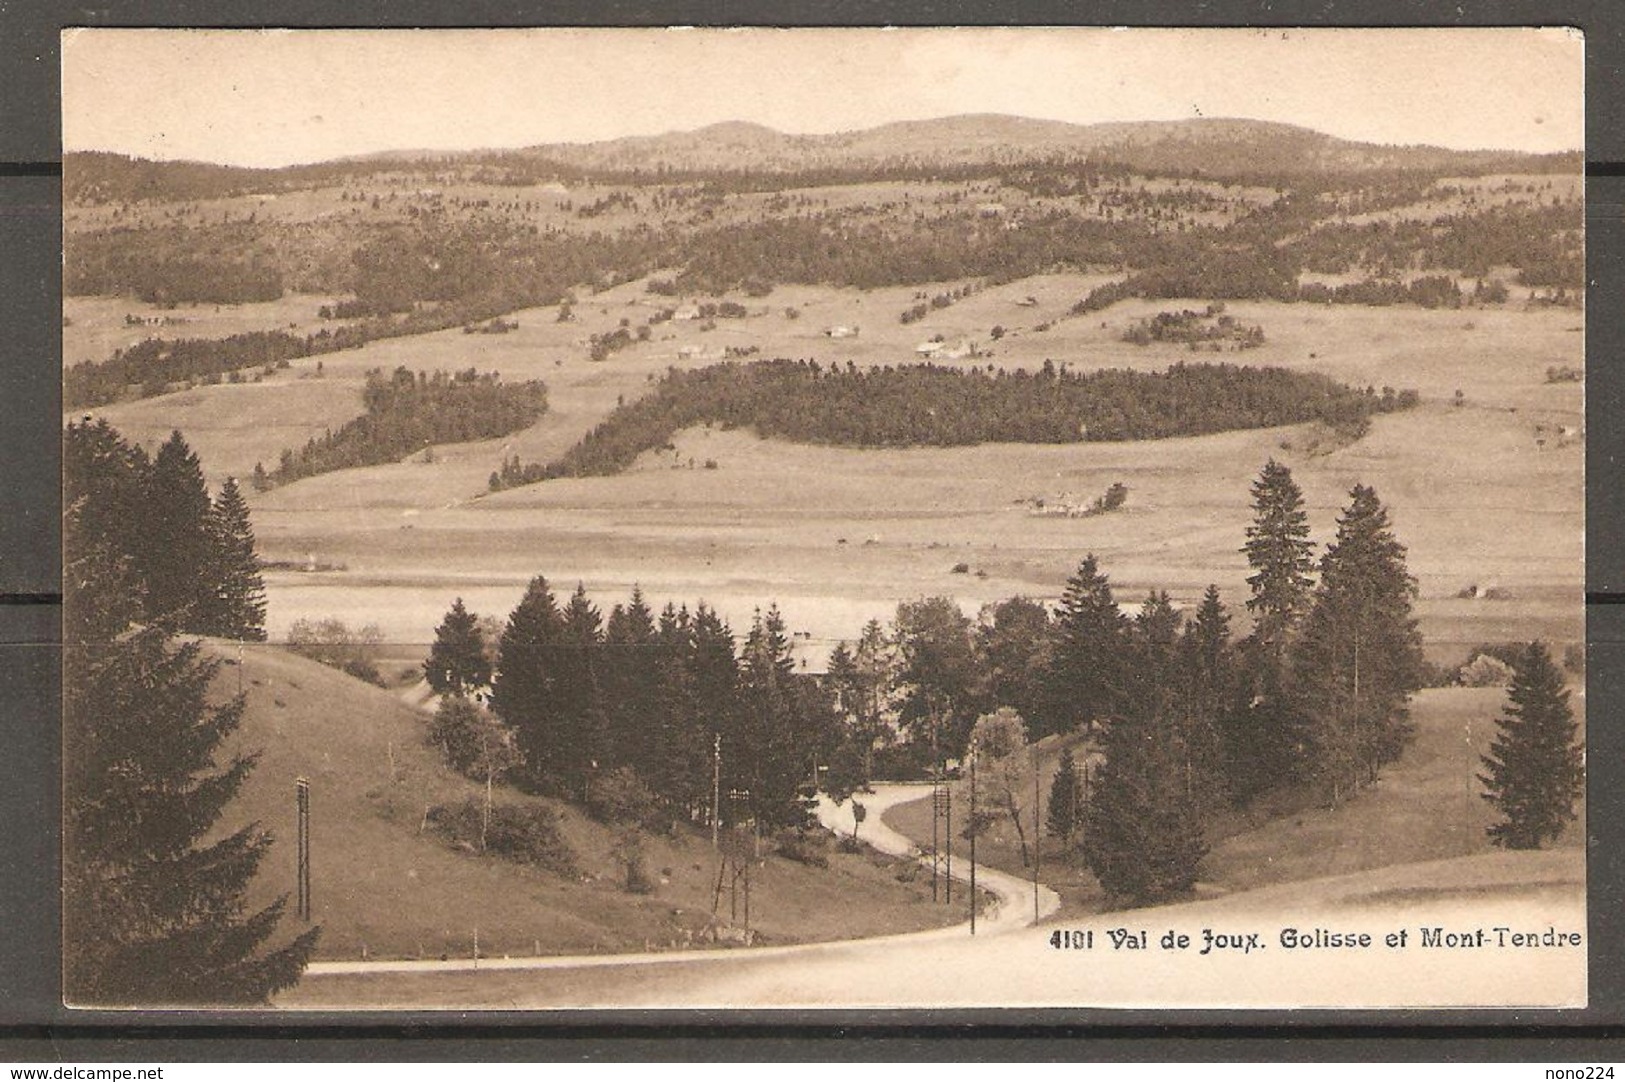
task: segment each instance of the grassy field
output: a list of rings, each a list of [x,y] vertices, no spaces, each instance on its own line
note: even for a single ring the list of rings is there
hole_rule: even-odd
[[[1336,810],[1312,805],[1251,824],[1239,815],[1214,827],[1197,895],[1210,896],[1403,865],[1496,853],[1484,831],[1496,818],[1476,779],[1506,699],[1503,688],[1422,690],[1412,703],[1417,736],[1400,761],[1384,769],[1379,782]],[[1058,840],[1046,836],[1040,856],[1041,880],[1063,895],[1063,917],[1100,912],[1106,902],[1080,855],[1063,853]],[[1017,836],[1008,817],[999,817],[978,844],[978,859],[1015,875],[1032,875],[1022,864]],[[904,834],[924,842],[931,837],[930,808],[922,801],[891,808],[884,821]],[[1081,757],[1080,738],[1051,738],[1039,744],[1040,789],[1045,802],[1061,750],[1070,746]],[[1570,866],[1577,862],[1582,880],[1587,827],[1582,813],[1553,847],[1567,853]],[[1031,773],[1027,775],[1021,806],[1029,844],[1033,835]],[[955,786],[954,808],[961,812],[969,807],[968,782]],[[1572,688],[1571,703],[1583,727],[1585,700],[1583,689]],[[955,860],[966,859],[966,842],[955,839]]]
[[[695,429],[621,477],[555,481],[485,496],[485,479],[509,454],[540,462],[559,454],[625,398],[638,396],[668,367],[709,363],[678,354],[686,346],[756,345],[768,355],[871,364],[912,362],[914,345],[934,335],[973,338],[994,352],[969,364],[1159,367],[1208,356],[1172,345],[1130,346],[1120,336],[1138,318],[1194,302],[1126,302],[1087,317],[1060,318],[1100,277],[1049,274],[983,290],[908,327],[896,322],[915,292],[780,288],[767,299],[739,298],[753,314],[704,332],[697,321],[656,324],[652,339],[596,364],[586,358],[587,336],[647,319],[655,300],[636,282],[583,299],[567,324],[550,308],[518,313],[515,333],[493,336],[441,332],[327,356],[320,381],[309,358],[258,385],[205,388],[99,411],[133,438],[149,444],[182,427],[216,483],[359,412],[359,386],[367,368],[477,368],[548,382],[550,411],[536,426],[501,441],[445,447],[402,463],[325,475],[250,498],[262,553],[271,560],[341,566],[343,571],[271,574],[271,635],[306,615],[378,623],[393,642],[422,642],[456,594],[482,613],[506,615],[534,573],[568,584],[580,579],[607,604],[624,598],[638,582],[654,602],[708,600],[740,627],[756,607],[776,599],[812,658],[907,598],[950,593],[968,608],[1018,593],[1053,599],[1084,553],[1094,551],[1126,601],[1159,587],[1188,604],[1212,581],[1237,605],[1244,589],[1243,541],[1252,478],[1271,455],[1288,463],[1305,492],[1316,540],[1328,541],[1352,483],[1372,483],[1388,505],[1421,591],[1417,609],[1434,655],[1459,659],[1474,642],[1543,636],[1561,644],[1582,638],[1582,385],[1545,382],[1548,366],[1582,364],[1582,314],[1565,310],[1483,309],[1462,311],[1231,303],[1230,314],[1267,332],[1263,348],[1223,358],[1320,371],[1356,385],[1416,387],[1424,398],[1417,410],[1378,418],[1366,438],[1347,446],[1311,426],[1139,443],[868,451],[759,442],[747,433]],[[1032,518],[1017,500],[1069,496],[1086,502],[1119,480],[1131,490],[1123,512],[1084,520]],[[1496,601],[1457,598],[1470,585],[1496,589]],[[823,331],[838,324],[859,327],[857,338],[830,339]],[[1010,332],[994,345],[986,333],[996,322]]]
[[[453,849],[421,827],[429,805],[481,797],[483,788],[442,768],[435,750],[425,746],[426,719],[391,694],[271,646],[248,646],[240,657],[234,645],[218,647],[225,660],[217,690],[235,694],[240,676],[249,705],[236,744],[262,756],[220,829],[256,820],[277,836],[250,893],[258,905],[294,890],[296,866],[294,780],[310,780],[313,919],[324,927],[318,957],[329,959],[471,956],[477,931],[480,953],[488,956],[626,951],[704,945],[718,864],[704,832],[686,830],[647,841],[647,863],[659,883],[651,895],[626,894],[612,852],[615,832],[567,806],[548,801],[563,817],[561,830],[577,857],[580,875],[573,878]],[[785,943],[881,934],[939,926],[951,920],[930,902],[929,883],[912,874],[907,861],[830,852],[830,868],[820,870],[771,855],[753,879],[751,923],[761,943]],[[501,801],[538,801],[498,789]],[[722,923],[730,916],[728,891],[721,898]]]

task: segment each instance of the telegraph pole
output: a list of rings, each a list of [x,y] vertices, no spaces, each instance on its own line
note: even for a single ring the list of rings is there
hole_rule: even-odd
[[[719,848],[720,769],[721,745],[721,735],[718,731],[714,736],[713,763],[713,800],[711,810],[711,828],[712,842],[714,851]]]
[[[297,831],[297,912],[299,917],[308,922],[311,918],[309,806],[309,783],[303,776],[296,779]]]
[[[977,894],[976,889],[976,840],[979,824],[977,806],[976,767],[976,750],[973,743],[970,750],[970,788],[971,798],[970,821],[970,933],[973,937],[976,933]]]
[[[1032,747],[1033,755],[1034,783],[1034,805],[1033,899],[1035,924],[1039,919],[1039,908],[1040,857],[1042,840],[1042,825],[1040,811],[1041,804],[1040,761],[1036,744]]]

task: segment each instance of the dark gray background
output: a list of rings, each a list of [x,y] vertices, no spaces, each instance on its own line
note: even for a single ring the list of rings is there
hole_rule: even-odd
[[[0,325],[6,331],[0,361],[0,765],[0,1046],[0,1060],[462,1058],[773,1058],[1424,1059],[1530,1059],[1584,1064],[1618,1056],[1618,1047],[1596,1041],[1625,1033],[1625,873],[1625,738],[1613,723],[1625,699],[1625,496],[1617,482],[1625,448],[1625,372],[1613,361],[1624,339],[1619,301],[1625,273],[1625,10],[1616,0],[1429,4],[1399,0],[1204,0],[1194,3],[919,3],[651,0],[643,3],[572,0],[547,4],[387,2],[133,2],[110,8],[32,0],[0,0]],[[60,142],[58,32],[64,26],[284,26],[667,25],[1091,25],[1268,26],[1568,25],[1586,32],[1589,296],[1587,315],[1587,533],[1591,1007],[1584,1011],[1334,1012],[1143,1012],[1087,1010],[873,1014],[868,1012],[503,1015],[410,1015],[71,1013],[60,1007],[58,966],[59,664],[51,644],[58,634],[60,422]]]

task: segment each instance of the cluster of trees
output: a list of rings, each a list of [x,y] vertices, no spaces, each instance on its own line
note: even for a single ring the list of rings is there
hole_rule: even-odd
[[[513,385],[500,382],[496,373],[482,374],[470,369],[451,374],[417,372],[399,367],[387,378],[380,369],[369,372],[363,394],[365,413],[319,439],[312,438],[300,451],[285,450],[275,471],[267,475],[258,464],[255,473],[255,486],[268,487],[335,470],[393,462],[432,445],[490,439],[533,425],[546,408],[546,389],[538,380]]]
[[[1188,309],[1175,312],[1159,312],[1156,316],[1138,321],[1123,334],[1123,340],[1138,345],[1148,345],[1153,342],[1168,342],[1187,343],[1193,348],[1203,345],[1221,346],[1227,344],[1238,350],[1256,348],[1264,344],[1265,336],[1262,326],[1240,324],[1233,317],[1223,313],[1223,304],[1214,304],[1201,313]]]
[[[78,1006],[259,1004],[296,981],[316,946],[318,928],[273,946],[285,900],[255,911],[247,902],[246,889],[272,840],[256,823],[223,832],[218,821],[255,765],[252,753],[221,757],[223,744],[240,724],[244,701],[240,695],[222,703],[213,691],[219,661],[206,658],[199,643],[175,641],[176,631],[215,631],[219,603],[230,600],[247,625],[229,629],[245,637],[263,637],[248,589],[256,563],[247,516],[229,491],[211,508],[193,457],[177,433],[150,462],[103,423],[70,426],[65,441],[63,693],[64,791],[63,899],[65,996]]]
[[[170,391],[175,384],[196,381],[216,383],[227,374],[241,370],[278,365],[313,353],[312,340],[279,331],[252,331],[217,339],[149,339],[116,352],[107,361],[80,361],[64,372],[64,403],[67,408],[78,409],[114,403],[130,396],[149,397]]]
[[[64,433],[64,512],[78,543],[119,563],[132,609],[131,619],[172,632],[264,641],[265,594],[247,506],[235,479],[228,478],[215,498],[210,496],[197,458],[178,430],[152,456],[128,442],[103,419],[69,424]],[[80,550],[70,548],[64,574],[69,589],[90,584],[75,581],[82,565],[72,557]],[[99,571],[100,564],[95,560],[83,565],[85,575]]]
[[[556,477],[612,474],[627,469],[641,452],[664,445],[681,429],[703,423],[754,428],[763,437],[854,446],[950,446],[994,442],[1052,443],[1161,438],[1320,420],[1333,425],[1354,425],[1373,414],[1414,405],[1415,393],[1356,391],[1319,374],[1224,364],[1175,365],[1160,374],[1111,369],[1076,374],[1047,362],[1040,371],[951,367],[927,364],[867,369],[779,359],[748,364],[723,363],[689,371],[671,370],[651,395],[619,407],[557,461],[544,467],[522,466],[497,477],[501,486]]]
[[[456,765],[487,780],[503,773],[527,789],[576,800],[612,819],[699,821],[710,813],[714,780],[721,786],[723,823],[753,820],[768,828],[805,824],[815,764],[827,760],[838,736],[835,717],[816,677],[799,672],[791,656],[789,634],[776,607],[757,614],[741,643],[719,614],[702,604],[692,611],[672,605],[653,613],[639,590],[604,616],[580,586],[561,606],[545,578],[535,578],[495,642],[494,659],[476,617],[458,600],[443,620],[424,668],[428,682],[447,702],[436,731]],[[467,701],[488,691],[490,716]]]
[[[1420,638],[1410,609],[1415,588],[1385,511],[1372,489],[1355,485],[1332,542],[1316,559],[1300,492],[1286,467],[1271,461],[1253,487],[1255,517],[1246,540],[1251,631],[1238,637],[1216,586],[1187,617],[1163,591],[1152,590],[1130,618],[1093,555],[1082,560],[1054,611],[1032,599],[1013,598],[988,607],[974,623],[948,598],[903,604],[890,631],[873,622],[855,644],[835,649],[826,679],[842,735],[832,762],[842,778],[931,772],[933,765],[968,753],[979,720],[1007,708],[1022,720],[1027,738],[1076,733],[1087,737],[1090,783],[1085,794],[1077,763],[1048,812],[1066,839],[1081,837],[1081,854],[1111,895],[1144,903],[1187,889],[1196,878],[1210,825],[1223,810],[1286,787],[1333,805],[1373,782],[1410,739],[1407,698],[1422,682]]]

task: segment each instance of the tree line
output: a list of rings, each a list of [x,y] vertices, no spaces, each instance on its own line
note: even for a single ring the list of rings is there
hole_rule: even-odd
[[[268,474],[257,463],[254,476],[255,487],[266,488],[330,471],[393,462],[435,444],[468,442],[501,436],[533,425],[546,409],[546,391],[541,381],[503,384],[496,373],[481,374],[470,368],[453,374],[416,372],[400,366],[386,378],[381,369],[369,371],[363,391],[364,414],[319,438],[312,438],[300,450],[283,450],[277,468]]]
[[[559,459],[544,466],[514,464],[491,476],[492,490],[554,477],[607,475],[627,469],[642,452],[665,445],[681,429],[704,423],[731,428],[753,427],[763,438],[863,447],[961,446],[988,442],[1056,443],[1161,438],[1319,421],[1338,426],[1357,424],[1373,414],[1407,408],[1416,402],[1415,392],[1357,391],[1320,374],[1227,364],[1177,364],[1158,374],[1112,369],[1078,373],[1047,361],[1041,369],[960,368],[930,364],[865,368],[778,359],[744,364],[728,362],[687,371],[671,369],[651,394],[620,406]]]
[[[180,633],[262,639],[264,620],[252,531],[235,486],[229,482],[211,505],[196,461],[178,432],[150,460],[103,422],[70,425],[65,435],[63,666],[63,976],[66,999],[82,1006],[208,1006],[257,1004],[296,982],[315,948],[319,928],[286,939],[277,935],[286,898],[254,910],[245,892],[273,839],[255,823],[221,833],[218,822],[255,765],[253,753],[224,754],[223,745],[242,722],[243,696],[220,701],[215,682],[220,663]]]
[[[656,615],[638,591],[604,615],[580,586],[561,604],[545,577],[534,578],[493,644],[486,642],[477,618],[458,599],[440,625],[424,668],[427,682],[444,697],[436,729],[451,762],[478,775],[502,757],[500,771],[524,788],[577,801],[612,818],[698,822],[711,812],[714,784],[723,796],[720,819],[728,825],[750,821],[772,828],[806,825],[816,764],[833,749],[838,735],[835,718],[816,678],[797,669],[783,617],[774,607],[755,615],[741,642],[720,615],[702,603],[693,609],[669,604]],[[489,698],[490,717],[468,703],[476,695]]]
[[[81,572],[78,553],[88,552],[90,562],[82,565],[85,576],[101,570],[101,561],[114,560],[123,573],[133,620],[172,632],[257,641],[264,641],[265,594],[247,506],[235,478],[228,478],[211,499],[197,458],[179,431],[173,432],[152,457],[141,447],[128,443],[105,419],[68,424],[64,434],[64,513],[80,546],[66,549],[65,578],[71,588]]]

